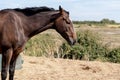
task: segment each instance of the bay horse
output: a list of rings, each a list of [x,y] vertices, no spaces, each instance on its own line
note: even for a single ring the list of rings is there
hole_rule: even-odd
[[[56,10],[52,8],[44,7],[36,7],[21,9],[17,8],[13,9],[5,9],[0,11],[0,51],[2,54],[2,67],[1,76],[1,80],[6,80],[7,76],[7,72],[9,69],[9,80],[13,80],[14,78],[15,67],[16,61],[17,58],[20,53],[21,52],[22,52],[27,41],[31,38],[39,33],[48,29],[54,29],[71,45],[73,45],[76,41],[76,34],[74,30],[73,25],[70,19],[69,18],[69,12],[65,10],[59,6],[59,10]]]

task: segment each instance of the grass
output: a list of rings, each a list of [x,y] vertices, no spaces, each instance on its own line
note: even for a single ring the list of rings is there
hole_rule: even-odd
[[[57,33],[53,31],[49,31],[42,34],[40,34],[34,37],[29,41],[28,42],[26,45],[25,52],[26,55],[33,56],[44,56],[48,57],[65,58],[71,59],[88,60],[94,60],[107,61],[111,62],[120,63],[120,48],[118,47],[111,49],[107,48],[111,45],[109,44],[108,46],[108,44],[104,44],[104,43],[101,38],[101,35],[98,34],[93,31],[87,30],[80,30],[85,28],[78,27],[79,25],[77,24],[77,29],[78,43],[74,46],[70,46],[65,42],[64,41],[60,36],[61,35],[55,34]],[[97,32],[103,31],[104,28],[101,29],[97,31],[96,31],[97,29],[96,27],[95,31]],[[104,33],[102,36],[106,38],[108,36],[104,36]],[[111,27],[110,32],[111,30],[111,29],[114,30]],[[76,24],[74,24],[75,25],[76,27]],[[107,30],[106,28],[105,31]],[[108,42],[109,43],[109,39]],[[104,32],[101,32],[102,33]]]
[[[25,52],[26,55],[33,56],[44,56],[49,57],[47,56],[52,56],[53,52],[55,52],[56,49],[55,48],[56,45],[54,44],[56,43],[55,36],[51,35],[47,33],[43,33],[45,34],[40,34],[34,37],[30,40],[28,42],[26,45]]]
[[[78,36],[77,42],[78,40],[77,44],[71,47],[66,43],[64,43],[61,45],[59,54],[61,54],[61,58],[75,59],[84,60],[94,60],[100,58],[100,57],[102,54],[106,55],[104,54],[108,51],[105,45],[104,47],[103,45],[100,41],[99,43],[100,38],[97,36],[99,35],[88,30],[87,30],[85,31],[81,32],[83,31],[77,33],[77,38]]]
[[[83,32],[78,32],[77,35],[78,39],[77,42],[78,40],[77,44],[71,47],[66,43],[64,43],[60,46],[59,53],[60,56],[58,57],[62,58],[67,59],[65,58],[70,59],[85,60],[91,61],[96,60],[103,61],[107,61],[116,63],[120,63],[120,47],[116,48],[110,49],[108,44],[104,44],[101,42],[99,41],[101,40],[98,34],[96,33],[94,33],[88,30],[87,30]],[[57,57],[57,55],[55,52],[55,57]]]

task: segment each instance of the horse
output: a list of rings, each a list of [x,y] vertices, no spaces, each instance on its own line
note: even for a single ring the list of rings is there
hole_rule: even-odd
[[[56,10],[52,8],[46,7],[29,7],[22,9],[18,8],[12,9],[5,9],[0,11],[0,51],[2,55],[2,65],[1,76],[1,80],[6,80],[7,76],[7,70],[9,73],[9,80],[13,80],[14,78],[15,68],[16,60],[18,56],[24,49],[25,45],[27,42],[29,40],[34,36],[48,29],[55,29],[70,45],[74,45],[76,41],[77,38],[74,29],[72,22],[69,17],[69,12],[65,10],[60,6],[59,5],[59,10]]]

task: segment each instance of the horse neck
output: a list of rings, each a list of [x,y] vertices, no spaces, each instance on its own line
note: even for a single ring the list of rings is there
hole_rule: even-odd
[[[34,15],[30,17],[29,18],[29,26],[30,24],[29,29],[29,33],[28,37],[30,37],[30,38],[34,36],[39,33],[51,28],[52,28],[53,24],[53,22],[51,22],[51,15],[41,13],[39,14]]]

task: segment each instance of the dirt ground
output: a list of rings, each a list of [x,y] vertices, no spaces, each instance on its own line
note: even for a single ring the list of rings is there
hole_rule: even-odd
[[[33,57],[22,55],[24,62],[22,66],[23,66],[23,68],[19,70],[16,70],[15,76],[15,80],[120,80],[120,64],[109,63],[107,62],[90,61],[83,61],[75,60],[59,59],[52,58],[38,57]]]

